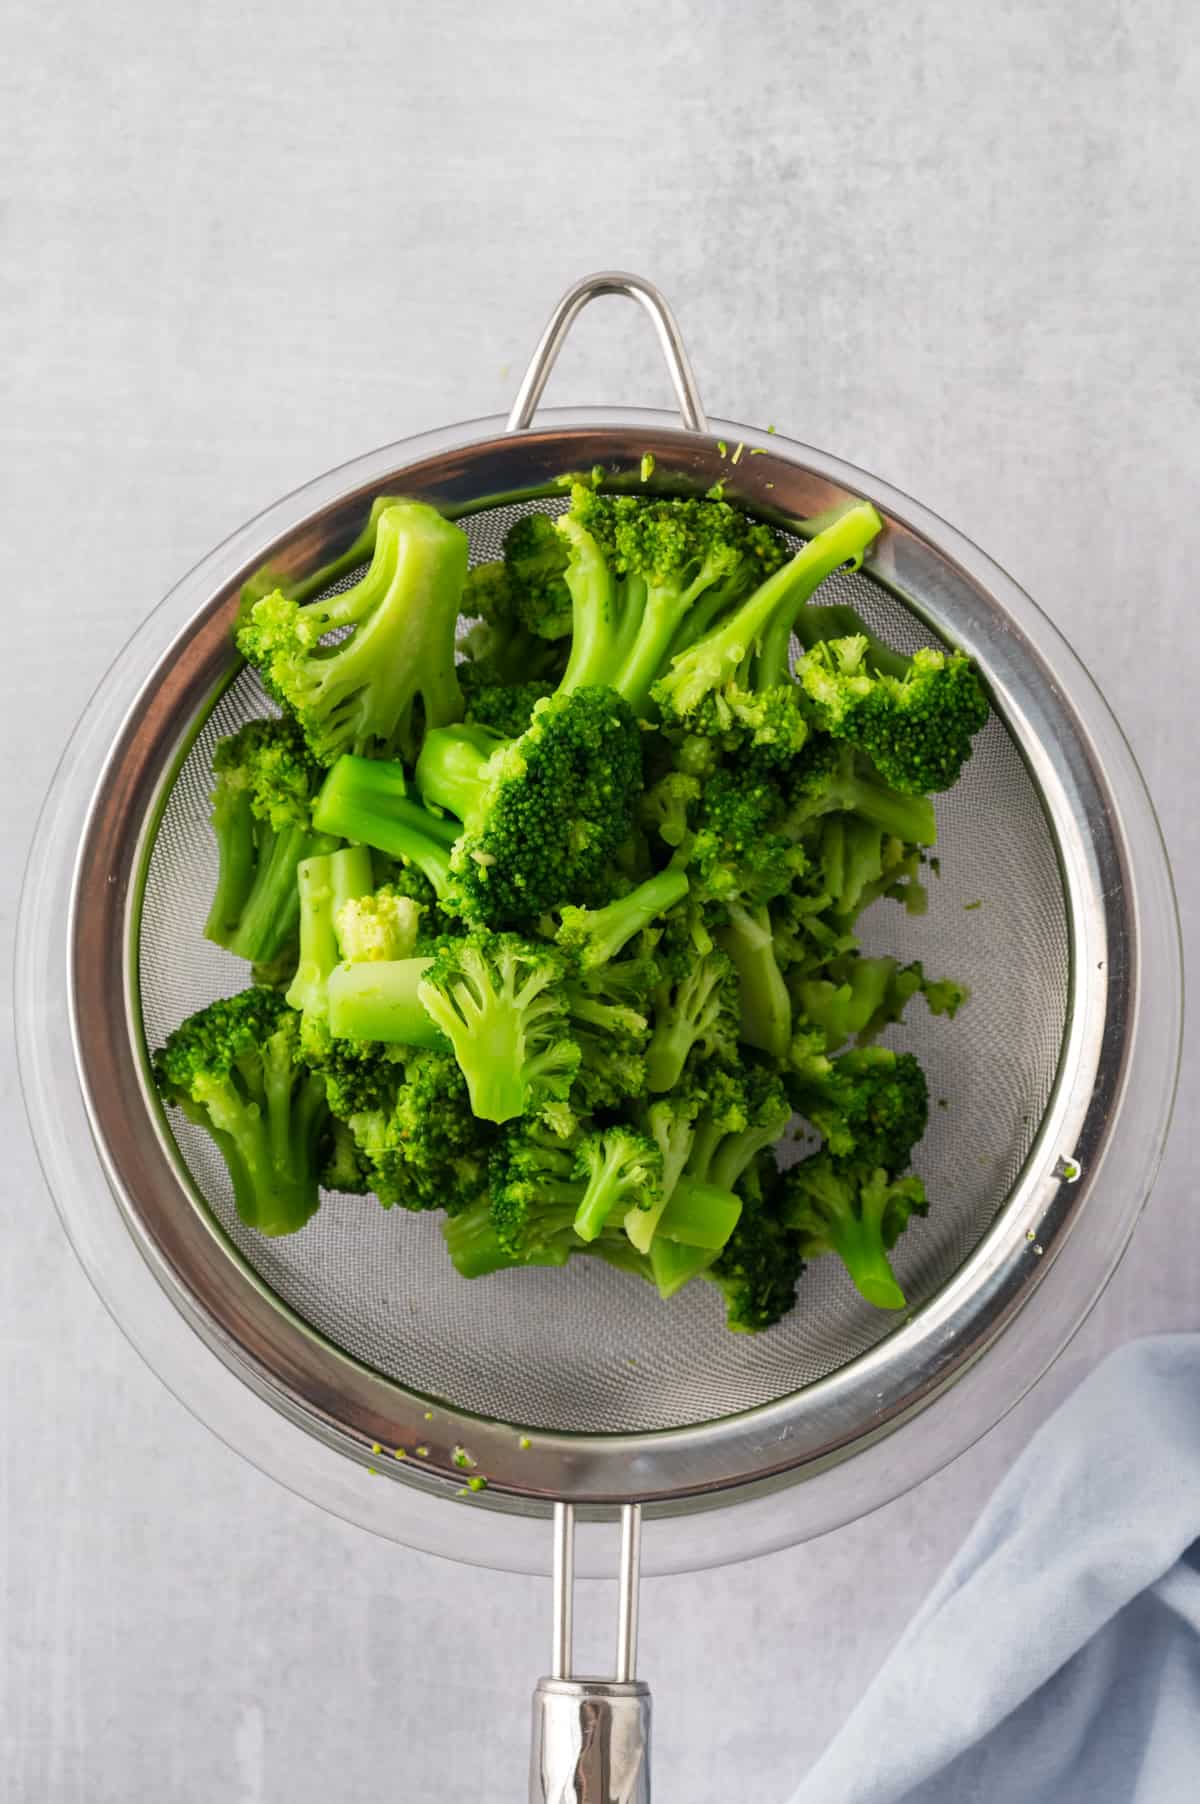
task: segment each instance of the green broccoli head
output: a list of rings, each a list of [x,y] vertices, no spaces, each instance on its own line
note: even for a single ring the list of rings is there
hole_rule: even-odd
[[[537,703],[553,693],[555,684],[542,678],[506,683],[491,681],[488,668],[467,662],[459,665],[459,679],[466,703],[465,718],[469,723],[483,727],[503,738],[516,738],[530,726]]]
[[[972,737],[984,726],[989,712],[986,697],[967,658],[962,653],[923,649],[914,654],[903,677],[872,670],[869,660],[870,641],[862,634],[815,644],[803,659],[799,678],[819,721],[828,732],[861,748],[886,783],[901,792],[923,795],[951,788],[970,754]]]
[[[422,729],[444,725],[461,717],[462,699],[455,672],[454,641],[467,568],[467,537],[432,507],[408,502],[385,508],[379,515],[372,563],[358,583],[343,592],[303,605],[279,590],[256,601],[237,633],[238,648],[260,673],[265,686],[297,719],[313,757],[328,766],[344,753],[415,756]]]
[[[540,638],[557,641],[571,631],[572,599],[564,578],[570,552],[550,517],[538,511],[518,518],[507,532],[504,548],[504,567],[513,599],[515,615],[523,627]]]
[[[349,1122],[362,1160],[370,1174],[371,1186],[383,1206],[419,1211],[441,1209],[453,1214],[473,1208],[486,1193],[488,1160],[494,1132],[473,1115],[467,1084],[455,1059],[448,1051],[404,1049],[403,1055],[377,1068],[384,1077],[370,1106],[350,1115]]]
[[[566,1104],[579,1062],[579,1049],[571,1037],[565,986],[568,962],[552,946],[523,940],[515,935],[479,931],[442,943],[419,983],[417,995],[430,1018],[448,1039],[467,1082],[472,1108],[479,1119],[499,1123],[527,1114],[557,1114]]]
[[[417,782],[426,800],[455,814],[464,826],[449,858],[459,904],[468,919],[495,926],[531,921],[566,902],[585,903],[601,900],[611,883],[613,855],[630,835],[642,779],[642,737],[628,705],[608,689],[590,688],[555,696],[537,706],[530,728],[516,740],[488,742],[479,729],[449,729],[428,734],[417,767]]]
[[[792,1045],[792,1071],[786,1082],[791,1103],[818,1131],[832,1155],[895,1171],[906,1168],[913,1148],[924,1134],[928,1118],[928,1091],[924,1074],[914,1055],[876,1046],[859,1047],[831,1060],[825,1052],[823,1037],[808,1029],[795,1036]]]
[[[786,1224],[780,1213],[781,1188],[779,1176],[769,1155],[764,1155],[746,1172],[740,1187],[743,1206],[737,1224],[721,1255],[706,1274],[719,1288],[725,1301],[727,1326],[735,1333],[758,1333],[772,1327],[793,1308],[805,1261],[798,1236]]]
[[[813,1258],[832,1252],[840,1257],[861,1295],[877,1308],[903,1309],[907,1302],[886,1257],[913,1215],[926,1215],[928,1206],[921,1180],[914,1175],[894,1178],[882,1167],[836,1158],[825,1149],[794,1165],[784,1176],[785,1205],[784,1219],[797,1238],[804,1257]]]
[[[290,719],[253,719],[234,734],[218,741],[213,756],[212,825],[218,846],[218,878],[205,927],[206,937],[237,955],[282,973],[294,965],[299,916],[296,876],[303,859],[333,848],[337,840],[315,831],[311,814],[323,771],[310,754],[298,725]]]
[[[585,1133],[577,1144],[573,1172],[586,1186],[572,1225],[582,1241],[594,1242],[606,1227],[619,1228],[627,1210],[649,1211],[662,1195],[663,1154],[652,1138],[620,1125]]]
[[[172,1033],[152,1063],[159,1094],[212,1136],[229,1172],[239,1215],[250,1227],[274,1237],[297,1231],[316,1212],[321,1148],[330,1122],[323,1082],[299,1061],[299,1019],[276,990],[254,987],[197,1011]]]

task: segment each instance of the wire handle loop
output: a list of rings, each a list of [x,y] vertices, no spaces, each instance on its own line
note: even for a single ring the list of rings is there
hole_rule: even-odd
[[[585,277],[569,288],[558,303],[538,343],[514,401],[506,429],[514,433],[529,428],[551,373],[575,319],[589,303],[601,295],[618,294],[639,303],[654,325],[673,386],[684,428],[694,433],[707,433],[708,423],[690,362],[674,313],[660,291],[648,281],[627,272],[607,271]]]

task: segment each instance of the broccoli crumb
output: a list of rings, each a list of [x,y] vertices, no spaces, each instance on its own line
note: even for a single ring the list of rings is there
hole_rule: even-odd
[[[978,899],[964,904],[964,911],[968,912],[980,909],[982,906],[982,899]]]
[[[476,1468],[477,1462],[471,1454],[464,1447],[456,1445],[452,1452],[452,1463],[457,1469],[470,1470]]]
[[[419,1445],[415,1448],[415,1452],[418,1457],[424,1459],[429,1457],[430,1448],[426,1445]]]
[[[393,1452],[393,1459],[400,1460],[407,1458],[406,1448],[402,1447],[396,1447]]]
[[[654,473],[655,465],[655,459],[652,453],[647,452],[642,455],[640,466],[640,479],[642,483],[647,482]]]
[[[743,443],[739,442],[734,451],[730,462],[734,465],[738,464],[744,452],[745,448]]]
[[[530,1437],[524,1435],[519,1438],[518,1445],[519,1449],[523,1451],[529,1450],[532,1445]]]
[[[723,439],[716,442],[716,446],[720,457],[723,459],[727,456],[727,443]]]

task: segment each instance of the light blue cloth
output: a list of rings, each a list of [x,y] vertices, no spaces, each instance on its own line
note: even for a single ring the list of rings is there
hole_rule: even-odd
[[[846,1724],[790,1802],[798,1804],[1200,1804],[1200,1334],[1135,1341],[1108,1358],[1041,1430],[998,1490],[975,1528]]]

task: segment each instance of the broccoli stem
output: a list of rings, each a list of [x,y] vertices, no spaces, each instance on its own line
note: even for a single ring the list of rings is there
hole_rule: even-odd
[[[507,742],[487,729],[468,723],[435,730],[427,735],[418,760],[416,774],[422,796],[435,807],[446,809],[464,824],[474,824],[486,809],[488,785],[483,774],[491,756]]]
[[[681,900],[688,893],[689,881],[682,867],[668,866],[665,870],[647,879],[627,894],[598,909],[567,908],[562,911],[563,929],[559,935],[560,942],[570,947],[578,947],[580,963],[584,969],[592,969],[611,962],[634,936]]]
[[[436,1048],[445,1045],[443,1036],[426,1011],[417,990],[432,960],[426,956],[400,960],[372,960],[335,966],[328,979],[329,1027],[334,1036],[418,1047]]]
[[[649,1257],[652,1275],[661,1300],[668,1301],[692,1280],[710,1268],[720,1256],[720,1251],[711,1248],[683,1245],[657,1236],[651,1244]]]
[[[720,1251],[729,1239],[741,1214],[741,1201],[733,1192],[717,1184],[700,1181],[685,1174],[677,1183],[656,1224],[655,1236],[692,1248]]]
[[[463,1278],[476,1278],[523,1263],[537,1263],[537,1260],[519,1261],[502,1247],[491,1221],[488,1203],[484,1202],[443,1220],[442,1234],[450,1258],[456,1270]]]
[[[764,582],[729,616],[678,654],[661,683],[661,692],[677,715],[687,715],[709,692],[734,679],[756,645],[760,647],[755,687],[764,688],[788,680],[788,650],[793,620],[798,610],[828,574],[846,563],[860,563],[863,551],[880,529],[879,517],[868,503],[853,504]]]
[[[205,1085],[202,1098],[208,1124],[228,1166],[239,1216],[249,1225],[267,1236],[285,1235],[303,1226],[320,1205],[316,1171],[319,1139],[329,1118],[323,1080],[296,1064],[287,1037],[276,1033],[262,1046],[261,1059],[245,1059],[236,1067],[242,1086],[232,1077]],[[203,1115],[185,1104],[185,1113],[203,1122]]]
[[[772,610],[762,632],[757,671],[757,687],[764,688],[787,682],[790,674],[790,642],[796,621],[809,597],[829,574],[847,562],[857,567],[866,547],[879,532],[881,521],[869,503],[858,503],[815,536],[779,574],[792,570],[796,583],[785,593],[784,605]]]
[[[259,821],[260,848],[270,841],[266,854],[261,851],[254,879],[244,904],[238,926],[227,949],[252,962],[270,963],[295,939],[299,916],[299,899],[296,876],[298,864],[306,858],[331,850],[336,840],[296,825],[276,831]]]
[[[307,1014],[322,1013],[327,1006],[326,985],[341,956],[334,926],[338,910],[345,901],[370,893],[375,887],[370,853],[365,846],[352,846],[327,855],[303,859],[298,868],[300,960],[286,998],[289,1006]]]
[[[898,1310],[906,1307],[905,1296],[893,1273],[882,1242],[880,1222],[869,1214],[864,1191],[864,1219],[860,1219],[848,1210],[828,1222],[827,1230],[830,1243],[841,1259],[860,1294],[876,1308]]]
[[[743,1040],[777,1058],[785,1057],[791,1040],[791,1000],[776,960],[770,914],[765,904],[751,910],[737,904],[729,907],[729,925],[716,931],[715,937],[737,970]]]
[[[219,862],[217,883],[204,930],[205,936],[217,944],[228,947],[234,936],[253,886],[257,861],[258,831],[251,802],[251,794],[248,788],[231,789],[220,785],[215,795],[211,821],[217,841]]]
[[[590,533],[569,513],[559,522],[559,528],[571,543],[573,556],[565,577],[572,600],[572,626],[571,649],[559,690],[564,693],[599,684],[609,684],[614,673],[620,626],[618,585],[607,560]]]
[[[402,765],[395,761],[370,759],[348,754],[338,758],[322,786],[313,810],[314,823],[322,829],[411,862],[428,878],[440,900],[450,888],[449,848],[458,836],[458,827],[437,817],[407,796],[407,785]]]

